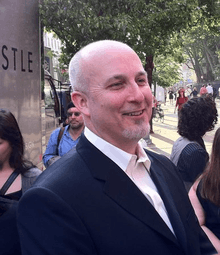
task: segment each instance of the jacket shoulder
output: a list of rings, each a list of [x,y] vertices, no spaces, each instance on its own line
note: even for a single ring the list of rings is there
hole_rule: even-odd
[[[76,151],[75,147],[74,147],[67,153],[51,165],[40,175],[35,183],[35,186],[49,187],[49,185],[52,189],[55,185],[62,185],[69,182],[70,178],[74,183],[74,181],[79,173],[79,168],[81,172],[85,172],[86,167],[84,162],[80,156]]]
[[[181,182],[183,185],[182,179],[175,165],[170,159],[163,155],[147,150],[145,150],[151,162],[151,165],[159,167],[161,174],[162,172],[164,176],[168,181],[168,179],[172,179]]]
[[[144,149],[148,156],[152,157],[152,159],[162,162],[167,163],[165,164],[169,164],[173,166],[174,166],[174,165],[170,159],[164,155],[160,154],[158,154],[149,150],[145,149]]]

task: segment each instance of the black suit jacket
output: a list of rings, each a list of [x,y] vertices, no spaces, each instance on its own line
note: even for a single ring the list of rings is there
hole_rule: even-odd
[[[174,166],[166,157],[147,151],[149,157],[151,161],[151,175],[165,204],[170,220],[176,234],[176,238],[160,217],[151,204],[130,179],[117,165],[94,146],[82,135],[77,147],[64,156],[41,174],[32,188],[27,191],[19,202],[18,217],[18,225],[23,255],[55,254],[98,255],[139,255],[143,254],[156,255],[187,255],[214,254],[211,252],[201,253],[200,246],[200,229],[183,184],[179,177]]]

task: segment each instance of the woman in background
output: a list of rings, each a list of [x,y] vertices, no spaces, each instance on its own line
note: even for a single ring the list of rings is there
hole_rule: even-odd
[[[0,236],[0,254],[13,254],[20,255],[20,247],[16,224],[16,206],[23,193],[31,186],[41,171],[30,162],[24,159],[24,142],[17,122],[13,114],[9,111],[5,109],[0,109],[0,225],[1,229]]]
[[[187,192],[189,190],[196,179],[204,170],[207,163],[209,159],[209,156],[206,150],[203,138],[206,132],[213,130],[215,125],[217,122],[217,115],[218,117],[216,106],[212,99],[208,98],[197,97],[191,99],[183,104],[182,108],[179,113],[178,126],[178,132],[181,137],[176,140],[173,146],[170,158],[172,162],[176,165],[179,172],[184,182]]]
[[[210,158],[210,162],[205,171],[201,176],[194,184],[190,190],[189,195],[192,204],[201,226],[208,237],[220,255],[220,193],[220,128],[218,128],[215,134],[213,143],[211,156]]]
[[[178,92],[179,96],[177,97],[174,113],[175,113],[177,107],[178,110],[178,114],[180,110],[181,110],[182,106],[188,99],[185,95],[185,93],[184,89],[180,89]]]

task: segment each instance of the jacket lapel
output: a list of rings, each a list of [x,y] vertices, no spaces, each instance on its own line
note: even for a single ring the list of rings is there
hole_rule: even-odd
[[[166,167],[158,160],[156,160],[148,154],[149,157],[151,161],[151,168],[150,173],[151,171],[151,177],[157,187],[158,191],[160,195],[163,200],[165,206],[175,233],[179,242],[184,249],[186,249],[187,245],[187,239],[185,229],[178,211],[174,202],[174,199],[171,193],[166,180],[161,169]]]
[[[122,207],[128,212],[148,226],[154,230],[158,232],[174,242],[177,243],[176,239],[173,234],[148,200],[143,194],[124,172],[119,168],[113,167],[109,173],[108,177],[105,184],[104,191],[107,195],[113,199],[116,203]]]
[[[94,178],[105,182],[103,192],[108,196],[112,198],[119,206],[124,208],[126,211],[151,228],[177,244],[178,242],[173,234],[148,200],[137,187],[130,179],[123,170],[118,167],[115,163],[106,156],[88,141],[83,135],[80,140],[76,148],[78,152],[84,160],[91,172]]]

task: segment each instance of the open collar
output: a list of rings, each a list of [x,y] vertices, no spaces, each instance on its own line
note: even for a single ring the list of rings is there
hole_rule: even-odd
[[[84,136],[98,149],[109,158],[114,162],[124,171],[126,170],[133,156],[134,157],[136,158],[137,163],[141,162],[144,164],[148,171],[150,170],[150,164],[151,166],[150,160],[142,147],[140,143],[137,144],[136,155],[131,154],[126,152],[115,146],[109,143],[95,134],[90,130],[86,127],[85,128]]]

